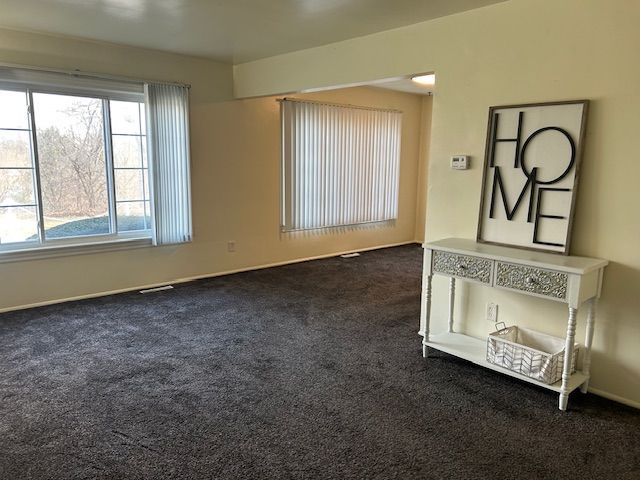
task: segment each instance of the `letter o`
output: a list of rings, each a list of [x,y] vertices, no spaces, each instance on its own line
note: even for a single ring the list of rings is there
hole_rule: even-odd
[[[575,162],[575,153],[576,151],[575,144],[570,134],[565,130],[559,127],[549,126],[540,129],[531,134],[524,143],[520,153],[520,165],[523,172],[527,178],[530,178],[531,172],[527,170],[525,163],[525,153],[530,141],[543,132],[552,130],[560,132],[566,137],[570,144],[571,150],[571,156],[570,161],[567,167],[561,175],[554,179],[549,181],[544,181],[536,180],[537,184],[547,185],[556,183],[566,176],[572,168]]]

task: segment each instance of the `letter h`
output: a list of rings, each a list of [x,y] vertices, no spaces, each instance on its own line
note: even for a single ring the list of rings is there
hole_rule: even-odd
[[[494,113],[491,130],[492,134],[491,145],[491,150],[490,167],[495,167],[495,147],[497,142],[515,142],[514,168],[519,168],[520,164],[520,160],[521,130],[524,112],[520,111],[518,117],[517,133],[516,138],[506,138],[498,139],[497,135],[499,120],[499,113]]]

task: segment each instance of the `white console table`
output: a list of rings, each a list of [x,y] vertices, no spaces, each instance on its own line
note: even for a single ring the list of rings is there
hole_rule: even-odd
[[[552,254],[479,243],[467,239],[449,238],[424,245],[423,281],[421,311],[420,334],[423,338],[423,356],[427,357],[430,347],[467,360],[479,365],[555,391],[559,393],[559,409],[566,410],[569,394],[578,387],[585,394],[589,383],[590,357],[596,314],[597,300],[600,296],[604,268],[609,263],[605,260]],[[562,380],[553,385],[549,385],[492,364],[486,361],[486,341],[454,332],[453,323],[456,279],[473,282],[491,287],[561,302],[568,305],[568,315]],[[430,327],[433,273],[450,277],[449,291],[448,331],[440,334],[431,334]],[[577,309],[586,302],[588,309],[586,335],[581,369],[571,374],[571,359],[574,347]]]

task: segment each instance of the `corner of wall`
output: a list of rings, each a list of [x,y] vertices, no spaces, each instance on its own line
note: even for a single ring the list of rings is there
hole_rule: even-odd
[[[417,243],[423,243],[425,240],[427,191],[428,185],[428,171],[430,155],[431,131],[432,103],[433,97],[431,95],[422,97],[420,132],[420,141],[419,164],[417,180],[416,211],[416,216],[414,238]]]

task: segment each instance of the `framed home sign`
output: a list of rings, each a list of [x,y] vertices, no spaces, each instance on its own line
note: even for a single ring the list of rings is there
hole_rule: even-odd
[[[490,243],[565,254],[569,253],[570,236],[587,111],[588,100],[490,107],[485,154],[485,161],[477,238],[479,242]]]

